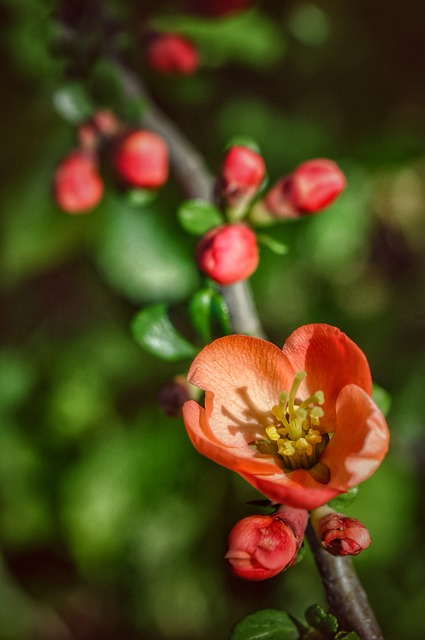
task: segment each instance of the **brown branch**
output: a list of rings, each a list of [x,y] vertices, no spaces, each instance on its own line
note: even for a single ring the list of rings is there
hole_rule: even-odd
[[[320,548],[310,524],[307,535],[323,584],[329,606],[338,619],[343,629],[356,631],[362,640],[383,640],[383,636],[369,603],[365,592],[354,569],[351,559],[333,556]],[[184,192],[187,197],[213,200],[213,179],[200,154],[176,127],[151,101],[138,78],[118,60],[113,58],[123,82],[123,87],[129,98],[142,99],[146,105],[146,111],[142,119],[142,124],[163,136],[167,142],[170,150],[171,167]],[[261,337],[265,336],[247,281],[243,281],[222,289],[223,294],[229,307],[234,332]]]
[[[355,571],[351,558],[345,557],[335,557],[321,547],[317,539],[311,523],[309,523],[306,534],[310,546],[324,586],[327,601],[331,611],[339,621],[340,628],[346,631],[355,631],[362,640],[383,640],[383,635],[367,597]]]

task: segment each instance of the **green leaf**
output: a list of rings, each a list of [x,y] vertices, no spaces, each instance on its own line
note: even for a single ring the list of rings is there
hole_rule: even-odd
[[[338,633],[335,635],[334,640],[360,640],[360,638],[356,632],[352,631],[348,632],[343,631]]]
[[[231,334],[233,332],[233,328],[231,322],[230,314],[228,306],[225,300],[221,294],[214,291],[212,299],[212,309],[214,314],[217,319],[224,334],[227,335]]]
[[[185,231],[194,235],[202,235],[212,228],[223,223],[223,219],[219,211],[212,203],[198,199],[184,201],[180,206],[177,213],[180,224]]]
[[[211,340],[211,305],[214,292],[211,288],[204,288],[195,293],[190,302],[189,311],[192,323],[196,330],[207,343]]]
[[[327,614],[326,613],[321,605],[317,604],[312,604],[314,605],[309,606],[305,612],[305,618],[309,625],[315,628],[318,628],[320,624],[325,618]]]
[[[265,609],[257,612],[246,617],[234,627],[230,640],[295,640],[299,638],[299,633],[297,628],[291,618],[286,612],[272,609]]]
[[[146,204],[143,208],[131,206],[126,199],[107,192],[102,203],[102,215],[98,217],[98,225],[95,236],[95,254],[97,265],[106,281],[121,294],[138,304],[164,302],[168,303],[186,299],[198,286],[198,276],[191,249],[184,243],[185,237],[174,220],[170,221],[158,200]]]
[[[391,407],[392,399],[389,393],[381,387],[374,383],[373,385],[372,398],[375,403],[386,417],[389,412]]]
[[[192,357],[197,353],[197,349],[177,332],[169,320],[165,304],[157,304],[148,307],[136,314],[131,324],[131,329],[134,337],[138,344],[144,348],[150,353],[168,361],[173,361],[188,357]]]
[[[337,511],[343,510],[352,504],[356,498],[358,494],[359,490],[358,485],[347,490],[347,492],[341,494],[336,497],[329,502],[329,506]]]
[[[64,120],[72,124],[76,124],[90,117],[94,110],[94,106],[90,98],[83,87],[80,83],[75,82],[61,87],[53,94],[53,102],[57,112]]]
[[[290,251],[287,245],[281,242],[266,234],[258,234],[257,237],[258,242],[269,249],[274,253],[278,255],[285,255]]]

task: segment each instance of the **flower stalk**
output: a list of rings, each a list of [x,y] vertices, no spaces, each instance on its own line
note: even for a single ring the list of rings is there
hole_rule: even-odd
[[[119,73],[124,91],[129,99],[136,98],[145,102],[146,109],[141,119],[141,124],[163,136],[169,146],[171,170],[187,197],[213,201],[213,179],[201,155],[170,120],[152,103],[138,77],[114,56],[110,56]],[[383,636],[363,588],[354,569],[351,559],[333,556],[320,547],[312,527],[308,526],[307,537],[319,571],[329,606],[340,622],[342,628],[356,631],[362,640],[383,640]],[[223,295],[229,307],[232,325],[235,332],[263,338],[265,334],[254,303],[248,281],[241,281],[222,289]]]

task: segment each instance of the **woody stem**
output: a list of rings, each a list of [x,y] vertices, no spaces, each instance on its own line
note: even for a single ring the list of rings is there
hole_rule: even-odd
[[[190,198],[197,198],[213,201],[213,179],[202,157],[193,145],[179,130],[173,122],[154,105],[137,76],[124,64],[120,58],[114,55],[109,58],[116,67],[121,79],[123,91],[131,99],[136,99],[143,102],[146,108],[141,119],[141,124],[158,133],[166,140],[170,151],[171,168],[185,195]],[[343,629],[356,631],[362,640],[383,640],[383,636],[350,558],[335,557],[320,548],[313,531],[309,524],[307,535],[322,581],[330,608],[336,615]],[[259,337],[265,337],[248,282],[243,281],[221,289],[229,308],[234,332]]]
[[[307,528],[306,535],[319,571],[330,610],[337,618],[341,629],[348,631],[355,631],[362,640],[385,640],[367,597],[355,571],[351,559],[347,557],[336,557],[327,552],[319,544],[312,526],[310,522]]]

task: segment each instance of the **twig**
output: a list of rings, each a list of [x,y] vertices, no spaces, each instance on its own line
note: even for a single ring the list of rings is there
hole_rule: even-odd
[[[354,569],[351,559],[333,556],[320,548],[310,524],[307,535],[323,584],[329,606],[338,619],[343,629],[356,631],[362,640],[383,640],[383,636],[369,603],[365,592]],[[177,128],[151,101],[139,79],[117,58],[113,59],[123,83],[123,87],[129,98],[142,99],[146,105],[146,111],[143,116],[143,125],[158,133],[166,139],[170,150],[171,167],[184,192],[187,197],[211,200],[213,195],[213,179],[200,154]],[[265,335],[253,301],[248,282],[244,281],[221,289],[229,307],[234,332],[260,337]]]
[[[346,557],[335,557],[320,547],[311,523],[308,524],[306,535],[322,580],[330,610],[337,617],[341,629],[348,631],[355,631],[362,640],[383,640],[383,635],[367,597],[355,571],[351,559]]]

